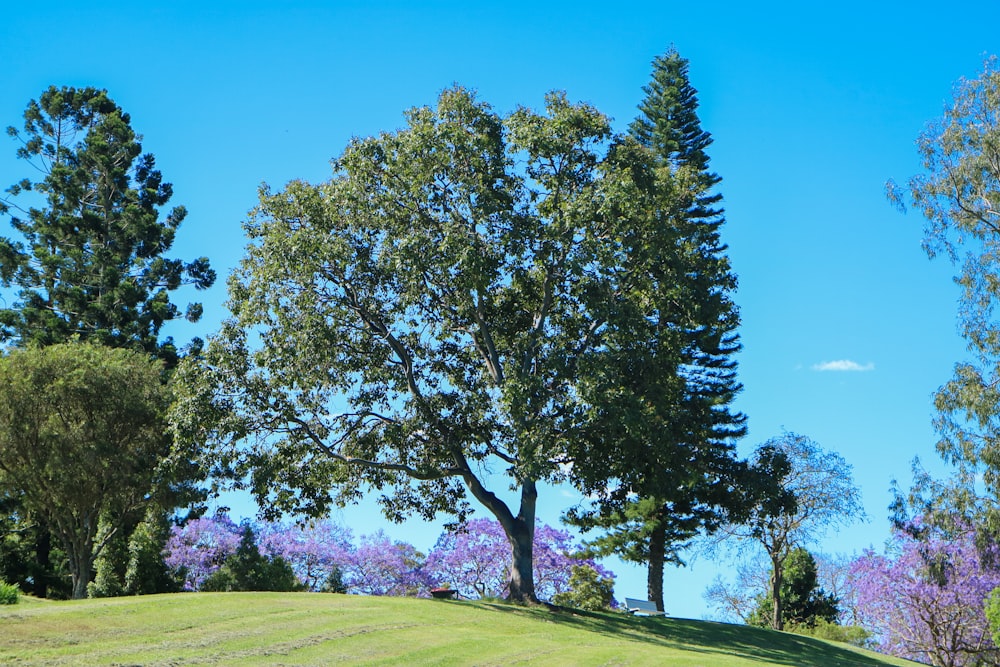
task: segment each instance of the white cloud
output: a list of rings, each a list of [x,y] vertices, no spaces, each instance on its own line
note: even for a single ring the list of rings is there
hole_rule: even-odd
[[[863,365],[851,360],[837,360],[835,361],[823,362],[812,366],[812,370],[819,371],[836,371],[840,372],[847,371],[871,371],[875,369],[874,363],[870,362]]]

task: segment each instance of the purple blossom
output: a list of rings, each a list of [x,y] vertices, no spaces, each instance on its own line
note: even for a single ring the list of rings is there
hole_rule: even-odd
[[[984,564],[976,547],[971,530],[948,539],[936,535],[919,541],[903,533],[894,534],[888,555],[881,555],[868,550],[854,562],[850,570],[846,603],[862,626],[873,632],[880,650],[897,656],[927,662],[943,667],[961,667],[982,664],[995,664],[1000,655],[992,641],[984,611],[984,601],[992,590],[1000,585],[1000,572]]]
[[[262,554],[270,557],[279,556],[289,563],[301,583],[311,591],[321,591],[334,567],[339,567],[343,572],[353,561],[352,533],[349,529],[330,520],[315,521],[305,526],[276,523],[266,523],[261,527],[258,540]]]
[[[359,545],[351,555],[351,559],[344,571],[344,582],[351,593],[370,595],[406,596],[425,595],[430,586],[424,571],[424,556],[414,547],[408,543],[391,540],[382,530],[372,535],[362,537]]]
[[[240,527],[226,515],[219,513],[215,517],[190,520],[182,527],[174,527],[164,549],[164,562],[172,570],[184,576],[184,590],[197,590],[205,579],[219,568],[228,556],[235,552],[240,542]]]
[[[499,522],[483,518],[472,520],[452,531],[444,531],[427,559],[426,569],[429,577],[436,585],[447,583],[465,597],[506,597],[511,561],[511,547]],[[555,529],[545,524],[536,525],[533,548],[536,595],[541,599],[550,599],[558,593],[567,591],[573,565],[588,565],[594,568],[601,577],[614,577],[613,573],[591,560],[572,557],[581,549],[568,531]]]

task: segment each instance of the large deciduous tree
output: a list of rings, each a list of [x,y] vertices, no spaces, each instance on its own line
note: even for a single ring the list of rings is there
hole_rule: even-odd
[[[440,537],[428,556],[425,568],[430,580],[439,585],[447,583],[465,598],[506,596],[509,579],[510,549],[502,527],[494,520],[479,518],[445,531]],[[614,575],[590,559],[580,557],[582,548],[568,531],[555,529],[542,523],[536,528],[533,549],[536,592],[540,599],[551,600],[569,591],[573,567],[584,566],[591,568],[599,577],[613,582]]]
[[[5,486],[18,492],[26,509],[39,514],[64,546],[72,576],[74,598],[85,597],[94,560],[130,513],[149,504],[158,483],[172,478],[169,453],[172,445],[165,420],[170,394],[162,379],[163,365],[142,353],[104,348],[81,342],[12,351],[0,360],[0,468]],[[99,535],[98,528],[100,521],[111,522]]]
[[[785,566],[795,548],[808,546],[829,530],[865,517],[859,490],[854,484],[850,465],[837,453],[824,450],[808,437],[792,433],[785,433],[760,445],[750,460],[759,477],[771,478],[777,483],[779,492],[758,494],[747,517],[741,517],[737,522],[724,525],[715,539],[717,544],[735,539],[739,547],[749,547],[762,550],[769,561],[771,572],[769,583],[771,627],[779,630],[784,628],[783,593]]]
[[[548,95],[545,114],[522,108],[503,119],[464,89],[449,89],[441,93],[436,107],[409,110],[405,129],[353,141],[335,163],[334,179],[317,186],[295,181],[278,193],[265,189],[246,227],[250,240],[245,259],[230,281],[232,317],[198,360],[182,370],[186,394],[176,405],[177,430],[193,440],[216,443],[222,468],[247,481],[266,507],[323,512],[332,501],[350,502],[370,487],[378,490],[388,516],[469,511],[468,493],[502,524],[512,552],[508,595],[515,600],[537,600],[531,567],[539,483],[577,479],[569,445],[584,404],[584,384],[604,368],[595,358],[609,349],[608,332],[620,324],[622,338],[639,316],[655,319],[666,296],[656,288],[668,281],[658,275],[678,268],[665,262],[676,242],[675,218],[690,208],[695,191],[689,179],[658,168],[653,154],[632,139],[612,135],[606,118],[589,106],[570,104],[561,93]],[[514,491],[502,498],[495,485]]]
[[[735,458],[735,440],[745,434],[745,417],[730,406],[741,387],[735,377],[739,314],[731,296],[737,285],[719,235],[724,219],[716,186],[721,179],[709,170],[706,150],[713,140],[700,126],[697,95],[688,78],[688,62],[673,48],[653,61],[652,81],[645,87],[639,117],[631,124],[630,134],[654,155],[658,168],[685,175],[692,182],[695,194],[681,215],[669,218],[670,240],[651,249],[659,255],[649,288],[653,291],[645,308],[609,327],[606,353],[597,359],[602,369],[586,387],[591,413],[579,447],[588,449],[578,463],[578,474],[590,481],[587,491],[598,499],[593,506],[572,511],[568,520],[586,529],[598,527],[607,531],[590,545],[598,553],[611,553],[647,566],[647,596],[663,611],[663,574],[665,562],[682,563],[679,553],[700,530],[717,527],[724,509],[738,503],[737,487],[744,483],[745,466]],[[603,459],[599,452],[615,452]]]

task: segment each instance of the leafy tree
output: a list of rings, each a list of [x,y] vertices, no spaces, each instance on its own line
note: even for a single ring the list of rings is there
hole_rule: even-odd
[[[672,215],[689,209],[691,186],[682,177],[657,169],[652,154],[630,139],[611,136],[607,119],[587,105],[572,105],[560,94],[549,94],[544,115],[521,108],[503,120],[464,89],[443,91],[435,108],[412,109],[402,130],[352,142],[336,162],[333,180],[317,186],[295,181],[278,193],[262,189],[259,206],[245,227],[251,239],[243,262],[229,283],[233,316],[200,356],[181,370],[184,396],[176,403],[175,426],[189,443],[213,443],[220,469],[246,482],[265,508],[322,514],[332,502],[349,503],[369,488],[377,489],[387,515],[396,520],[413,512],[429,517],[442,510],[463,518],[470,512],[469,493],[502,524],[512,552],[508,591],[513,600],[536,601],[532,550],[539,482],[575,481],[583,458],[569,454],[584,384],[604,369],[592,360],[605,350],[604,334],[623,319],[623,333],[659,294],[652,273],[665,270],[659,248],[672,248]],[[511,504],[491,490],[494,469],[515,491]]]
[[[781,580],[781,592],[783,624],[795,627],[814,627],[819,622],[835,623],[839,614],[838,599],[821,588],[819,584],[816,560],[805,548],[797,547],[790,552],[784,563],[784,570]],[[770,627],[773,621],[774,597],[770,594],[759,599],[756,607],[748,619],[748,623],[764,627]]]
[[[936,449],[946,461],[959,467],[958,475],[950,482],[940,485],[952,507],[942,512],[932,511],[941,503],[922,503],[927,522],[958,512],[984,512],[994,533],[1000,532],[1000,512],[996,509],[1000,491],[1000,467],[996,463],[1000,449],[1000,397],[996,386],[1000,373],[1000,327],[993,314],[1000,291],[1000,263],[1000,86],[1000,72],[995,58],[989,58],[979,78],[958,81],[953,99],[941,118],[929,125],[917,141],[925,172],[910,179],[907,189],[910,201],[926,218],[924,247],[931,259],[941,253],[962,267],[956,281],[962,288],[958,322],[974,358],[955,365],[953,378],[937,391],[935,426],[940,436]],[[889,197],[903,206],[905,193],[890,181]],[[981,474],[988,497],[980,498],[975,486]],[[922,486],[931,485],[925,475]]]
[[[262,553],[268,556],[281,558],[291,566],[299,581],[310,591],[321,591],[329,587],[347,589],[342,580],[344,569],[352,562],[354,549],[350,530],[329,520],[323,520],[304,525],[289,525],[278,523],[265,523],[260,530],[260,546]],[[329,577],[336,575],[342,578],[340,582],[328,582]]]
[[[170,463],[171,442],[164,419],[170,395],[162,380],[162,364],[142,354],[75,343],[12,351],[0,360],[0,466],[6,486],[20,494],[24,507],[41,516],[61,542],[70,563],[74,599],[85,596],[94,561],[129,513],[147,506],[159,483],[172,478]],[[98,540],[98,518],[109,517],[108,527]]]
[[[769,593],[773,601],[770,627],[780,630],[784,628],[783,589],[787,560],[794,549],[812,543],[828,530],[865,517],[859,491],[853,482],[850,465],[837,453],[823,450],[818,444],[806,437],[790,432],[764,442],[757,448],[751,462],[759,478],[775,480],[783,493],[759,493],[748,517],[722,527],[714,545],[735,540],[739,548],[760,548],[768,558],[771,572]]]
[[[143,154],[139,136],[132,130],[130,117],[102,90],[51,87],[27,105],[22,129],[8,127],[8,134],[21,143],[16,155],[30,163],[38,179],[26,178],[11,186],[0,200],[0,214],[8,214],[16,238],[0,238],[0,286],[18,288],[16,301],[0,310],[0,341],[11,341],[20,346],[62,343],[74,338],[156,354],[170,366],[176,364],[178,354],[172,339],[158,339],[163,324],[182,315],[168,294],[186,283],[201,289],[211,286],[216,276],[205,257],[186,263],[165,256],[187,211],[175,206],[161,221],[160,212],[172,196],[172,186],[164,181],[151,154]],[[35,534],[33,593],[45,597],[52,578],[50,529],[21,510],[18,532]],[[198,470],[176,466],[176,503],[185,504],[197,497],[180,483],[198,479]],[[113,532],[123,552],[131,530],[143,519],[141,514],[129,518],[127,527]],[[202,307],[195,303],[188,305],[185,315],[189,321],[198,321]]]
[[[713,140],[700,126],[697,95],[688,78],[688,62],[673,48],[653,61],[653,73],[638,117],[629,128],[633,137],[652,152],[660,169],[683,173],[694,185],[694,195],[684,213],[669,222],[670,241],[655,248],[657,267],[650,287],[657,295],[628,328],[619,325],[620,339],[610,336],[599,383],[587,387],[593,425],[586,432],[592,452],[614,452],[613,457],[583,456],[595,463],[595,469],[581,467],[580,473],[594,476],[588,492],[599,495],[595,507],[575,510],[567,518],[586,530],[597,527],[606,533],[589,544],[597,553],[612,554],[647,566],[647,596],[663,611],[663,573],[665,562],[683,564],[679,554],[700,530],[717,527],[724,507],[739,501],[733,490],[741,485],[746,469],[735,458],[734,442],[745,434],[745,417],[729,408],[741,386],[736,380],[734,355],[741,348],[738,338],[739,313],[731,297],[736,285],[719,233],[724,220],[716,187],[721,179],[708,168],[707,148]],[[615,486],[602,488],[609,464],[614,467]]]
[[[1000,664],[1000,653],[991,639],[983,604],[992,591],[1000,585],[1000,572],[983,558],[975,543],[974,531],[967,527],[960,533],[945,534],[939,531],[920,540],[903,531],[895,531],[890,546],[884,556],[868,550],[854,562],[851,572],[852,593],[860,624],[873,633],[880,651],[944,667]]]
[[[502,527],[498,522],[483,518],[477,518],[442,533],[427,559],[425,569],[430,580],[439,584],[445,582],[467,598],[504,597],[507,592],[510,551]],[[536,584],[536,592],[540,599],[555,600],[556,596],[569,591],[573,568],[580,566],[590,567],[603,579],[614,580],[614,575],[593,561],[578,556],[582,549],[569,532],[541,524],[535,530],[533,547],[534,559],[533,577]]]
[[[568,590],[554,595],[552,599],[553,603],[562,606],[568,606],[580,609],[595,611],[609,609],[615,604],[613,596],[614,578],[604,577],[594,568],[588,565],[573,565],[568,584]]]

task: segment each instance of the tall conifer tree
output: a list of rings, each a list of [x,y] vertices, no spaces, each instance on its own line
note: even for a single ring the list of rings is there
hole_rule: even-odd
[[[653,270],[654,289],[671,294],[668,308],[651,309],[633,323],[644,328],[645,335],[630,337],[644,343],[617,349],[609,345],[603,385],[591,387],[590,404],[600,406],[588,418],[592,425],[580,445],[617,453],[604,458],[618,465],[613,485],[605,487],[598,470],[591,477],[599,500],[591,507],[571,512],[568,520],[584,528],[602,528],[606,533],[590,544],[599,553],[613,553],[648,567],[648,597],[663,610],[663,569],[666,562],[682,563],[678,554],[699,531],[716,527],[724,509],[735,510],[740,501],[736,493],[748,471],[735,457],[735,440],[745,434],[745,417],[730,408],[739,386],[734,355],[740,348],[738,336],[739,312],[731,297],[737,284],[718,232],[724,220],[718,191],[719,176],[709,170],[706,149],[713,140],[699,125],[697,93],[688,80],[688,62],[673,48],[653,61],[653,73],[638,117],[629,128],[633,139],[650,151],[659,167],[692,184],[695,194],[682,214],[665,216],[662,224],[672,225],[674,244],[658,249],[661,270]],[[680,285],[675,282],[678,275],[687,277]]]

